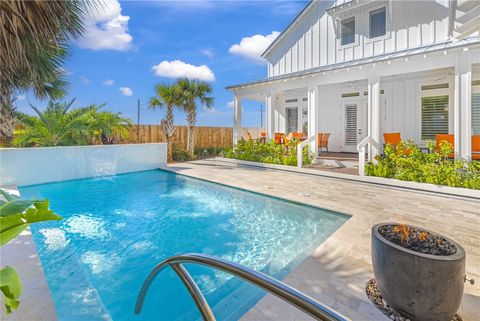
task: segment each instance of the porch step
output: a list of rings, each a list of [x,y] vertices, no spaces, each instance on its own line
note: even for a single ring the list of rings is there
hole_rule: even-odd
[[[358,161],[347,160],[333,159],[317,158],[317,164],[322,166],[334,168],[358,168]]]
[[[335,153],[327,153],[322,154],[316,159],[318,165],[326,167],[335,168],[358,168],[358,154],[354,153]]]

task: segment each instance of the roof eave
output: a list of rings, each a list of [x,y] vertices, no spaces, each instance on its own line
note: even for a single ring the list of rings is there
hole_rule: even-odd
[[[279,35],[267,48],[261,55],[261,57],[265,59],[266,56],[277,43],[282,39],[289,30],[296,22],[298,20],[302,17],[315,2],[317,0],[310,0],[306,5],[293,19],[287,26]]]

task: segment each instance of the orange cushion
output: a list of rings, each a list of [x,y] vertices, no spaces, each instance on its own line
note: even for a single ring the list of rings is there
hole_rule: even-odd
[[[476,153],[480,153],[480,135],[473,135],[472,138],[471,142],[472,148],[472,159],[479,160],[480,160],[480,154],[474,154]]]
[[[399,133],[384,133],[383,135],[385,144],[397,145],[401,140],[401,134]]]
[[[440,149],[440,143],[444,141],[445,141],[451,144],[454,149],[454,135],[452,134],[436,134],[436,150],[439,151]],[[449,158],[453,158],[454,156],[454,154],[452,153],[448,155]]]

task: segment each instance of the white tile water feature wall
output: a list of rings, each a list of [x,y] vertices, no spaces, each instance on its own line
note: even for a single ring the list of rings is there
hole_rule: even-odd
[[[28,185],[82,178],[104,176],[137,171],[155,169],[166,164],[167,147],[165,143],[152,143],[150,144],[134,144],[112,145],[46,147],[36,148],[10,148],[0,149],[0,186],[19,185]]]

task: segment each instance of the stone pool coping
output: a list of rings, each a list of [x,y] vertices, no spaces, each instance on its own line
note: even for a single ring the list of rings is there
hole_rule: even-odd
[[[8,265],[14,268],[18,273],[21,279],[22,285],[22,294],[20,298],[20,307],[10,315],[6,315],[3,306],[1,308],[0,319],[6,321],[57,321],[58,319],[41,263],[30,229],[28,228],[13,240],[6,244],[0,248],[0,261],[2,267]],[[7,186],[1,188],[11,194],[20,196],[17,186]]]
[[[373,276],[370,253],[370,234],[371,226],[379,222],[400,221],[409,224],[420,225],[448,236],[462,244],[467,252],[467,276],[477,281],[475,285],[465,284],[465,292],[459,312],[464,321],[474,321],[480,313],[480,240],[478,233],[480,226],[479,200],[430,192],[413,190],[329,177],[282,171],[227,162],[217,159],[204,160],[172,164],[161,169],[188,176],[285,199],[351,215],[350,219],[335,232],[304,261],[289,274],[283,281],[338,311],[353,320],[368,321],[385,321],[389,319],[375,308],[366,295],[364,286]],[[278,320],[289,321],[314,320],[271,295],[267,295],[244,316],[241,320],[270,321]]]

